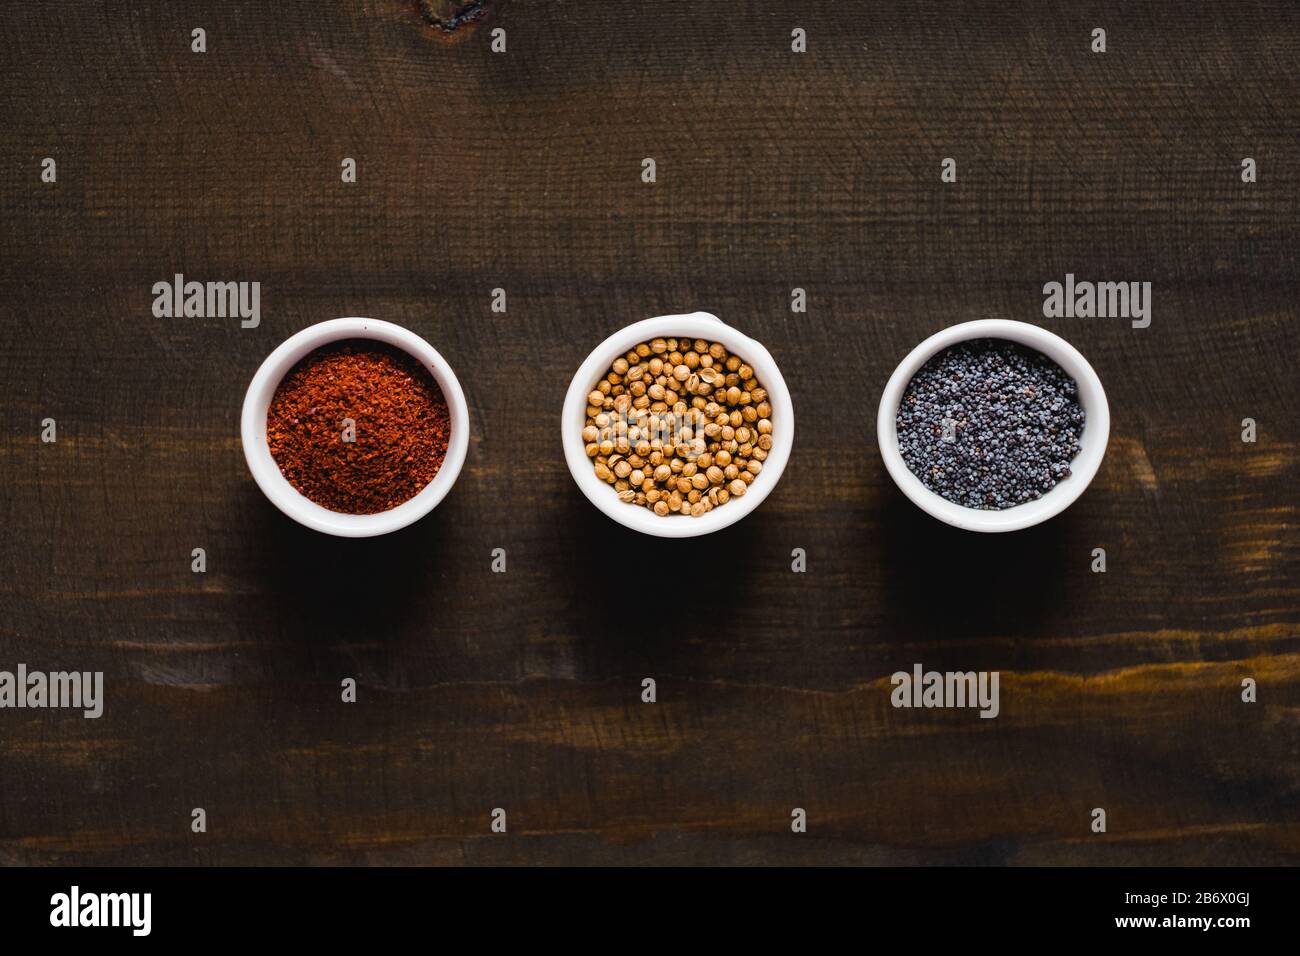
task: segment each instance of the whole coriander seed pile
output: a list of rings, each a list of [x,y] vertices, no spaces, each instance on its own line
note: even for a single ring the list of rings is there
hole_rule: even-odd
[[[293,367],[278,386],[267,413],[267,441],[272,455],[285,478],[303,495],[334,512],[369,515],[391,509],[415,496],[436,476],[446,456],[451,432],[450,412],[442,392],[430,373],[407,352],[371,340],[355,340],[318,348]]]
[[[1079,451],[1085,417],[1075,381],[1045,355],[1007,340],[983,339],[956,344],[928,360],[906,387],[896,418],[899,449],[905,463],[926,487],[956,504],[983,510],[1002,510],[1039,498],[1071,474],[1069,465]]]
[[[687,338],[657,338],[638,345],[616,361],[588,395],[587,419],[582,436],[596,475],[614,488],[622,502],[647,508],[659,516],[688,515],[699,517],[743,494],[759,474],[772,447],[772,407],[752,368],[719,343]]]

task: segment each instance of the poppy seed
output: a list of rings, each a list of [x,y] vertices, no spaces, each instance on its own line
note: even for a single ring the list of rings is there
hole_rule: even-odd
[[[1037,499],[1071,474],[1069,465],[1078,453],[1086,415],[1078,400],[1078,384],[1046,355],[1007,340],[979,339],[957,344],[931,357],[909,381],[895,419],[900,454],[908,467],[926,487],[953,503],[982,510],[1002,510]]]

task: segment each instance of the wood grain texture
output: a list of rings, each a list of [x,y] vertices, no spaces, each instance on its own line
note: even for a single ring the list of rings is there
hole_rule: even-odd
[[[444,31],[406,0],[129,5],[7,4],[0,14],[0,322],[0,480],[0,666],[105,671],[107,711],[97,722],[59,711],[0,711],[0,863],[1295,863],[1300,856],[1300,546],[1297,537],[1296,353],[1300,342],[1300,153],[1296,130],[1300,19],[1294,4],[863,3],[682,5],[488,2],[483,16]],[[578,494],[560,456],[557,415],[571,374],[599,339],[630,320],[705,307],[766,343],[782,367],[798,412],[795,452],[781,484],[757,513],[707,540],[649,541],[608,522]],[[426,521],[381,541],[332,541],[295,526],[266,503],[246,472],[237,431],[242,392],[262,358],[298,328],[347,314],[403,323],[430,340],[457,370],[472,406],[471,456],[454,492]],[[1112,402],[1112,445],[1092,488],[1062,517],[1013,536],[972,536],[937,524],[901,498],[874,449],[875,402],[898,360],[923,337],[954,322],[993,315],[1041,323],[1075,342],[1100,373]],[[920,661],[928,668],[1001,671],[1001,717],[890,708],[888,675]],[[263,323],[152,318],[150,286],[175,274],[262,283]],[[1154,323],[1041,318],[1042,285],[1069,272],[1085,279],[1152,281]],[[665,578],[686,560],[701,569],[699,587]],[[491,808],[508,809],[510,833],[488,834]],[[1092,27],[1108,29],[1109,53],[1087,52]],[[958,184],[938,182],[942,157],[958,158]],[[58,159],[58,185],[38,181],[43,156]],[[358,184],[339,183],[342,157],[358,159]],[[359,703],[339,703],[340,680],[359,680]],[[788,312],[793,286],[808,290],[808,314]],[[789,833],[794,806],[809,810],[809,833]],[[1259,703],[1239,702],[1242,677],[1259,681]],[[1109,573],[1089,573],[1092,548],[1107,548]],[[658,679],[659,703],[639,703],[644,676]],[[790,54],[792,27],[808,30],[808,54]],[[808,574],[790,573],[791,548],[807,548]],[[194,806],[208,810],[210,833],[189,832]],[[209,572],[190,573],[191,548],[207,548]],[[509,573],[489,573],[494,547],[508,549]],[[45,416],[59,421],[57,445],[38,441]],[[1108,834],[1088,832],[1096,806],[1108,809]],[[639,181],[642,157],[658,160],[658,183]],[[208,53],[189,52],[194,26],[208,30]],[[508,290],[508,314],[488,310],[494,287]],[[1259,421],[1258,443],[1239,441],[1244,416]],[[488,51],[493,28],[507,29],[508,53]],[[1244,156],[1258,160],[1259,182],[1240,182]]]

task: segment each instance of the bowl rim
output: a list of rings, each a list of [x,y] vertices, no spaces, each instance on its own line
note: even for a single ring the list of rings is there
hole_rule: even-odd
[[[634,322],[615,331],[594,348],[576,370],[565,396],[560,425],[562,448],[572,477],[587,499],[608,517],[626,527],[653,536],[669,538],[695,537],[718,531],[743,519],[762,503],[780,480],[790,457],[794,438],[794,411],[789,391],[774,359],[763,345],[710,313],[700,312],[664,315]],[[595,476],[580,433],[586,421],[587,395],[608,369],[614,360],[641,342],[658,337],[681,337],[705,338],[720,342],[752,367],[767,393],[773,408],[773,444],[762,470],[744,495],[700,517],[654,515],[650,510],[619,501],[613,488]]]
[[[450,365],[433,346],[409,329],[389,322],[363,317],[345,317],[315,323],[289,337],[270,353],[257,369],[246,392],[241,413],[241,439],[246,462],[255,481],[267,498],[282,512],[304,526],[329,535],[355,538],[382,535],[404,528],[426,515],[446,497],[463,468],[469,444],[468,406],[463,391]],[[270,452],[266,436],[266,415],[272,398],[284,376],[305,356],[327,344],[348,339],[366,339],[384,343],[404,350],[432,374],[449,406],[451,432],[446,456],[437,474],[418,494],[394,508],[374,514],[352,515],[332,511],[305,497],[285,479]]]
[[[877,442],[886,469],[905,496],[928,514],[955,527],[973,531],[994,533],[1020,530],[1043,522],[1065,510],[1084,493],[1100,467],[1108,443],[1110,422],[1108,402],[1099,376],[1079,351],[1061,336],[1039,326],[1008,319],[982,319],[955,324],[930,336],[910,351],[893,372],[882,394],[877,417]],[[985,338],[1004,339],[1022,344],[1047,356],[1075,380],[1086,416],[1079,452],[1071,462],[1072,475],[1038,499],[998,511],[984,511],[953,503],[927,488],[908,468],[898,448],[895,417],[904,392],[914,375],[931,357],[959,342]]]

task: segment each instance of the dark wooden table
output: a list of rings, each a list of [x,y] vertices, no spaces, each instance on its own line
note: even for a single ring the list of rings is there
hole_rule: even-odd
[[[0,709],[0,863],[773,863],[1254,864],[1295,862],[1300,853],[1300,547],[1297,538],[1296,354],[1300,341],[1300,14],[1293,3],[716,4],[486,3],[481,17],[456,20],[454,4],[387,1],[93,5],[48,2],[0,11],[0,276],[3,526],[0,548],[0,668],[103,670],[106,714]],[[680,543],[643,538],[605,519],[578,493],[560,455],[557,415],[572,371],[602,337],[634,319],[704,307],[764,342],[781,365],[799,413],[795,452],[781,484],[759,511],[721,534]],[[380,541],[332,540],[296,526],[267,503],[246,471],[237,429],[244,388],[266,354],[297,329],[344,314],[387,318],[426,336],[455,367],[473,406],[470,458],[451,496],[425,521]],[[923,337],[957,321],[994,316],[1038,322],[1077,344],[1104,379],[1114,416],[1108,456],[1091,488],[1064,516],[1023,533],[988,537],[951,530],[912,507],[885,473],[875,444],[875,405],[896,362]],[[1002,715],[892,709],[888,675],[917,663],[938,670],[999,670]],[[180,272],[190,279],[260,281],[263,322],[153,317],[151,285]],[[1153,283],[1152,323],[1042,317],[1042,286],[1065,278]],[[340,182],[342,158],[358,160],[358,182]],[[657,679],[658,703],[641,703],[642,678]],[[1107,29],[1107,53],[1090,52],[1092,28]],[[791,549],[807,549],[807,573],[791,573]],[[807,809],[808,833],[790,832],[794,807]],[[1258,681],[1258,703],[1241,702],[1242,678]],[[939,181],[944,157],[957,159],[958,182]],[[492,549],[507,549],[508,572],[491,573]],[[57,160],[57,183],[41,183],[42,158]],[[808,292],[806,314],[789,310],[794,287]],[[41,443],[42,419],[56,419],[58,442]],[[791,53],[793,28],[807,30],[807,53]],[[193,548],[207,549],[207,573],[191,572]],[[507,810],[508,833],[488,829],[496,807]],[[507,290],[507,313],[490,311],[493,288]],[[1258,442],[1240,440],[1244,417],[1258,421]],[[360,685],[355,705],[339,698],[346,677]],[[1257,160],[1258,182],[1242,183],[1244,157]],[[657,160],[657,183],[640,181],[645,157]],[[207,53],[191,52],[192,29],[206,30]],[[1107,833],[1090,830],[1095,807],[1107,810]]]

